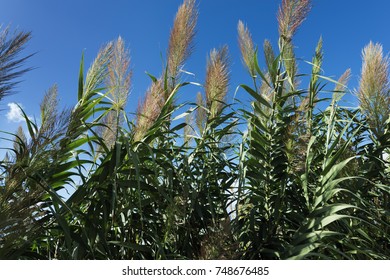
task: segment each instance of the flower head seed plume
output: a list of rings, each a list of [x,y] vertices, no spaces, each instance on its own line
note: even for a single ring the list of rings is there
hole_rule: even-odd
[[[116,110],[119,110],[125,106],[130,90],[132,73],[130,69],[130,55],[129,50],[125,48],[125,42],[120,36],[113,44],[113,51],[111,59],[108,62],[108,75],[106,80],[107,87],[109,91],[109,96],[114,102],[114,106]]]
[[[289,77],[292,84],[291,86],[296,86],[298,82],[296,79],[296,74],[298,71],[298,67],[294,50],[294,46],[291,42],[287,42],[284,46],[282,53],[282,56],[284,64],[288,77]]]
[[[338,84],[335,87],[335,91],[342,92],[340,91],[345,91],[345,87],[346,87],[351,77],[351,69],[349,68],[342,74],[338,80]]]
[[[26,56],[18,59],[18,57],[24,48],[25,44],[31,39],[31,32],[17,32],[11,35],[10,34],[10,27],[3,28],[0,24],[0,100],[5,96],[13,93],[14,86],[18,84],[18,81],[14,81],[23,74],[32,68],[21,68],[25,62],[31,55]]]
[[[287,41],[291,41],[294,35],[297,31],[300,26],[306,18],[311,8],[311,0],[283,0],[282,4],[279,8],[277,17],[278,21],[278,25],[279,33],[280,37]]]
[[[147,90],[144,101],[138,105],[137,111],[136,124],[134,135],[135,141],[140,141],[151,127],[157,119],[161,112],[161,110],[164,104],[164,98],[163,100],[164,93],[164,89],[163,80],[159,79],[153,83],[151,87]]]
[[[88,99],[90,94],[99,87],[103,83],[107,76],[108,68],[108,64],[111,59],[113,50],[113,42],[110,42],[104,46],[99,52],[92,64],[88,70],[86,77],[85,82],[83,93],[85,99]]]
[[[217,50],[213,49],[210,54],[207,65],[205,86],[206,100],[206,104],[210,111],[210,117],[213,118],[217,116],[220,112],[222,108],[228,89],[230,75],[229,70],[229,61],[228,50],[227,45]]]
[[[363,62],[359,87],[357,94],[360,102],[360,106],[364,114],[367,116],[371,129],[376,137],[380,137],[384,133],[386,120],[389,118],[390,110],[390,94],[389,71],[389,66],[390,60],[388,56],[383,56],[383,50],[381,45],[370,42],[362,51]]]
[[[202,133],[203,130],[207,119],[207,112],[205,108],[206,108],[206,101],[203,96],[201,92],[198,92],[197,96],[197,100],[196,102],[198,106],[196,113],[196,124],[200,132]]]
[[[272,46],[271,42],[269,40],[265,40],[263,46],[265,59],[267,64],[268,68],[272,67],[272,65],[275,60],[275,53]]]
[[[118,129],[117,122],[117,116],[118,118],[116,111],[112,110],[105,115],[105,116],[102,120],[102,125],[104,126],[99,126],[97,132],[97,133],[101,138],[105,145],[109,149],[113,147],[117,138]]]
[[[332,103],[331,102],[332,106],[333,106],[342,98],[345,93],[347,89],[347,85],[351,77],[351,69],[347,69],[340,77],[338,80],[333,92]]]
[[[185,121],[186,125],[184,128],[184,143],[186,143],[186,146],[189,147],[192,137],[194,131],[193,127],[194,123],[194,117],[193,112],[187,115]]]
[[[315,54],[312,61],[313,68],[312,69],[312,75],[315,76],[314,78],[316,82],[318,79],[318,75],[320,74],[323,61],[323,55],[324,57],[323,50],[323,42],[322,37],[321,37],[318,42],[317,45],[315,52]]]
[[[26,151],[27,153],[27,144],[28,146],[27,138],[23,130],[22,126],[19,126],[15,135],[15,139],[13,145],[15,151],[18,157],[22,156]]]
[[[193,48],[196,24],[198,16],[198,12],[195,5],[195,0],[185,0],[183,4],[179,8],[175,18],[173,28],[171,29],[169,41],[168,54],[168,75],[172,80],[176,79],[180,69],[183,65],[185,60],[191,55]]]
[[[238,29],[238,38],[239,46],[241,53],[243,61],[249,72],[252,77],[256,76],[255,67],[255,57],[256,53],[251,34],[248,28],[244,25],[242,21],[239,21],[237,29]]]
[[[108,97],[112,100],[112,108],[102,120],[103,125],[100,129],[99,133],[104,141],[105,145],[108,147],[112,147],[117,139],[118,138],[119,128],[123,122],[124,119],[121,113],[124,109],[130,92],[131,80],[132,73],[130,69],[130,54],[128,49],[126,49],[124,41],[120,36],[113,44],[112,54],[107,64],[107,69],[108,73],[106,79],[106,85],[108,93]]]
[[[182,67],[185,61],[190,55],[193,49],[193,42],[195,34],[195,29],[198,16],[198,12],[195,5],[196,0],[186,0],[179,8],[175,18],[173,27],[170,33],[169,44],[167,52],[167,71],[164,70],[162,77],[153,82],[152,86],[147,91],[143,101],[139,105],[137,110],[136,125],[134,133],[135,142],[141,140],[157,119],[160,114],[162,109],[175,87],[180,68]],[[164,77],[169,78],[166,84],[164,78]]]
[[[334,89],[333,100],[332,102],[334,103],[339,101],[346,91],[346,88],[349,81],[351,77],[351,69],[347,69],[340,77]]]
[[[113,43],[110,42],[100,49],[98,54],[92,64],[89,68],[86,75],[85,80],[79,87],[79,96],[78,94],[79,101],[73,109],[70,115],[70,119],[66,134],[69,136],[72,135],[76,135],[80,132],[79,128],[84,120],[85,116],[84,111],[86,107],[96,93],[97,90],[102,87],[102,85],[106,78],[108,74],[108,64],[112,56],[113,47]],[[81,73],[82,78],[84,73]],[[82,82],[83,80],[78,81]],[[79,70],[83,70],[82,68]]]
[[[57,113],[58,105],[58,89],[57,85],[54,85],[47,91],[40,105],[41,115],[41,126],[40,131],[43,132],[48,132],[54,128],[56,120],[57,120],[58,112]]]

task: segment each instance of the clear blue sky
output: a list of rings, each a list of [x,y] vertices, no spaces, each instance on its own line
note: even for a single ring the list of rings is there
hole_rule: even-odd
[[[145,71],[159,76],[161,70],[161,54],[165,55],[169,33],[176,11],[182,0],[104,0],[55,0],[1,0],[0,9],[0,23],[16,27],[20,30],[32,31],[33,37],[26,49],[26,53],[38,52],[26,65],[37,68],[23,76],[23,82],[17,87],[18,93],[0,101],[0,130],[15,131],[19,123],[9,121],[6,117],[9,108],[7,104],[14,102],[20,103],[29,115],[39,117],[39,104],[46,90],[55,83],[59,86],[59,94],[62,106],[72,106],[76,103],[78,69],[82,50],[86,55],[86,62],[88,66],[103,44],[120,36],[125,40],[131,52],[133,73],[132,91],[129,99],[128,112],[134,112],[139,101],[150,83],[150,79],[145,75]],[[325,62],[323,66],[326,75],[336,78],[348,68],[352,69],[353,77],[350,84],[351,88],[356,87],[361,65],[361,50],[370,40],[382,43],[386,54],[390,49],[389,16],[390,0],[314,0],[312,11],[295,37],[296,51],[298,57],[310,61],[318,39],[322,34],[324,42]],[[254,41],[261,46],[265,39],[270,39],[275,47],[277,43],[277,33],[276,12],[280,1],[274,0],[200,0],[195,52],[185,65],[185,69],[196,74],[192,81],[203,83],[205,72],[206,56],[212,48],[228,44],[232,60],[230,97],[240,83],[249,83],[249,79],[242,65],[238,49],[236,27],[239,19],[247,23],[252,33]],[[186,100],[195,100],[195,94],[199,89],[193,88],[185,91],[190,95]],[[249,99],[243,92],[239,92],[238,96],[245,100]],[[300,69],[307,69],[301,62]]]

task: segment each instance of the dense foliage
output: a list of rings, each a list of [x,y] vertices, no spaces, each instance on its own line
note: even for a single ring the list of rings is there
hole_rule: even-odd
[[[20,128],[16,133],[2,132],[2,141],[12,141],[13,146],[0,163],[0,258],[5,259],[388,259],[390,255],[389,199],[390,89],[388,70],[389,60],[383,53],[380,45],[371,43],[363,50],[363,65],[359,87],[355,93],[361,103],[359,109],[343,108],[339,103],[344,94],[351,94],[346,85],[349,78],[349,70],[337,81],[321,75],[323,56],[321,39],[314,53],[311,74],[299,73],[294,53],[293,37],[310,10],[310,0],[283,0],[278,13],[279,33],[278,49],[274,50],[267,40],[264,44],[265,65],[261,67],[258,62],[259,50],[252,41],[250,31],[241,21],[238,25],[239,43],[243,62],[254,84],[240,86],[253,100],[249,109],[227,101],[230,59],[227,46],[212,50],[208,58],[205,81],[194,103],[177,104],[177,94],[190,84],[182,81],[182,67],[192,51],[197,17],[196,1],[185,0],[178,10],[170,36],[165,66],[160,77],[150,75],[151,85],[133,120],[124,110],[131,83],[130,57],[121,38],[103,47],[89,69],[84,72],[84,58],[80,63],[78,102],[72,109],[59,111],[56,85],[48,90],[41,104],[40,122],[36,123],[24,113],[27,129]],[[31,35],[25,32],[9,38],[7,30],[0,34],[0,100],[15,84],[14,79],[23,73],[22,64],[26,58],[18,59],[17,54]],[[320,92],[329,91],[329,86],[335,87],[327,99],[320,99]],[[72,190],[69,196],[61,197],[65,190]]]

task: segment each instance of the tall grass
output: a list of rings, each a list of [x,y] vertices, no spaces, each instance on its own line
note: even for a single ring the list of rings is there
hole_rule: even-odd
[[[363,50],[363,65],[359,87],[356,92],[360,102],[360,108],[343,108],[339,103],[343,95],[348,94],[349,69],[337,82],[320,74],[324,58],[321,38],[313,54],[311,73],[300,73],[294,51],[294,36],[310,11],[311,1],[283,0],[278,12],[279,35],[278,48],[274,49],[269,41],[264,42],[265,65],[259,65],[259,49],[253,41],[249,29],[241,20],[238,24],[238,38],[243,63],[254,84],[240,86],[252,99],[250,109],[236,109],[226,97],[230,89],[230,57],[227,46],[212,50],[207,58],[206,77],[199,93],[193,96],[191,104],[177,104],[176,95],[190,83],[181,81],[181,68],[192,53],[198,12],[195,1],[186,0],[178,9],[170,35],[165,66],[159,76],[150,75],[151,82],[133,120],[124,110],[129,94],[131,79],[131,58],[122,38],[106,44],[86,72],[83,56],[80,63],[77,104],[71,109],[62,111],[58,108],[57,89],[55,85],[48,90],[41,104],[41,121],[39,125],[25,116],[27,130],[20,128],[16,133],[2,132],[3,137],[14,144],[0,164],[0,258],[5,259],[387,259],[389,255],[389,164],[390,124],[388,112],[388,58],[384,56],[380,45],[371,43]],[[73,188],[74,192],[66,199],[59,195],[60,190]],[[319,96],[333,86],[333,97],[324,100]],[[0,85],[14,86],[13,81],[1,79]],[[1,59],[1,67],[9,65]],[[374,73],[380,73],[380,79],[376,79]]]
[[[33,55],[29,55],[19,58],[20,54],[23,50],[26,44],[31,38],[31,33],[29,32],[15,31],[12,35],[9,26],[4,28],[1,24],[0,27],[0,101],[6,96],[14,92],[14,89],[18,82],[16,79],[31,69],[29,68],[23,68],[23,63]]]

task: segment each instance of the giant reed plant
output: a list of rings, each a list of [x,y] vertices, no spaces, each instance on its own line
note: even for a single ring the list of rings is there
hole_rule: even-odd
[[[259,66],[259,53],[248,28],[240,21],[238,25],[239,43],[243,62],[254,84],[240,87],[252,97],[251,109],[235,110],[228,98],[230,79],[230,57],[226,46],[211,51],[207,59],[204,85],[196,89],[182,78],[185,62],[193,52],[198,11],[195,0],[185,0],[178,10],[170,34],[165,64],[160,75],[150,75],[151,83],[132,120],[123,110],[129,97],[131,77],[130,56],[122,37],[103,46],[89,69],[85,71],[83,57],[80,64],[77,105],[68,110],[59,111],[56,86],[50,87],[41,104],[41,120],[39,124],[25,116],[27,130],[20,129],[15,133],[3,133],[3,138],[13,142],[13,146],[1,162],[0,223],[0,257],[4,259],[338,259],[384,259],[389,257],[389,170],[388,61],[379,45],[370,44],[363,50],[363,68],[357,94],[361,107],[354,109],[340,107],[341,96],[348,94],[347,82],[351,74],[348,70],[338,81],[322,76],[323,51],[321,38],[314,52],[309,75],[300,73],[294,51],[295,47],[294,36],[310,11],[311,0],[283,0],[278,13],[279,41],[275,50],[267,39],[264,44],[264,67]],[[30,34],[21,34],[12,56],[8,42],[2,48],[9,54],[4,61],[10,73],[0,79],[0,88],[6,94],[15,85],[13,79],[23,73],[18,70],[24,59],[17,59],[18,50],[28,38]],[[185,87],[188,92],[195,91],[189,103],[177,104],[177,96]],[[74,189],[68,198],[61,197],[61,190]],[[247,133],[239,132],[243,122]]]
[[[244,138],[241,150],[239,195],[236,208],[235,228],[242,256],[246,258],[280,258],[284,259],[319,258],[387,258],[389,249],[382,245],[389,238],[380,232],[388,229],[388,222],[375,213],[365,210],[369,204],[371,210],[376,208],[373,204],[375,199],[356,190],[356,182],[367,186],[362,188],[386,192],[382,195],[375,198],[385,203],[389,188],[384,187],[387,176],[382,167],[382,178],[380,186],[359,173],[349,174],[345,171],[353,162],[359,170],[356,161],[363,158],[357,152],[368,147],[361,135],[367,132],[364,120],[360,118],[358,111],[348,110],[339,106],[340,95],[344,92],[343,78],[338,82],[332,81],[337,85],[332,100],[324,112],[316,109],[320,99],[319,95],[331,79],[321,76],[322,55],[322,40],[318,43],[312,63],[312,72],[309,77],[309,87],[299,89],[297,81],[302,76],[298,72],[294,53],[293,36],[305,18],[310,8],[310,1],[284,0],[281,5],[278,16],[280,38],[278,43],[279,53],[274,53],[267,41],[265,45],[266,71],[260,70],[249,31],[240,21],[238,28],[240,45],[244,62],[254,81],[254,85],[250,87],[246,85],[241,85],[254,99],[251,111],[244,111],[244,116],[248,121],[248,135]],[[371,102],[379,107],[380,98],[371,97]],[[386,216],[386,210],[378,208],[379,212]],[[370,96],[377,94],[371,91]],[[363,112],[368,110],[363,106]]]
[[[1,24],[0,27],[0,101],[6,96],[14,92],[15,86],[19,83],[16,79],[31,69],[32,68],[23,68],[23,64],[32,56],[28,55],[23,57],[19,57],[21,53],[25,47],[26,43],[31,39],[31,32],[15,31],[12,35],[9,26],[4,28]]]

